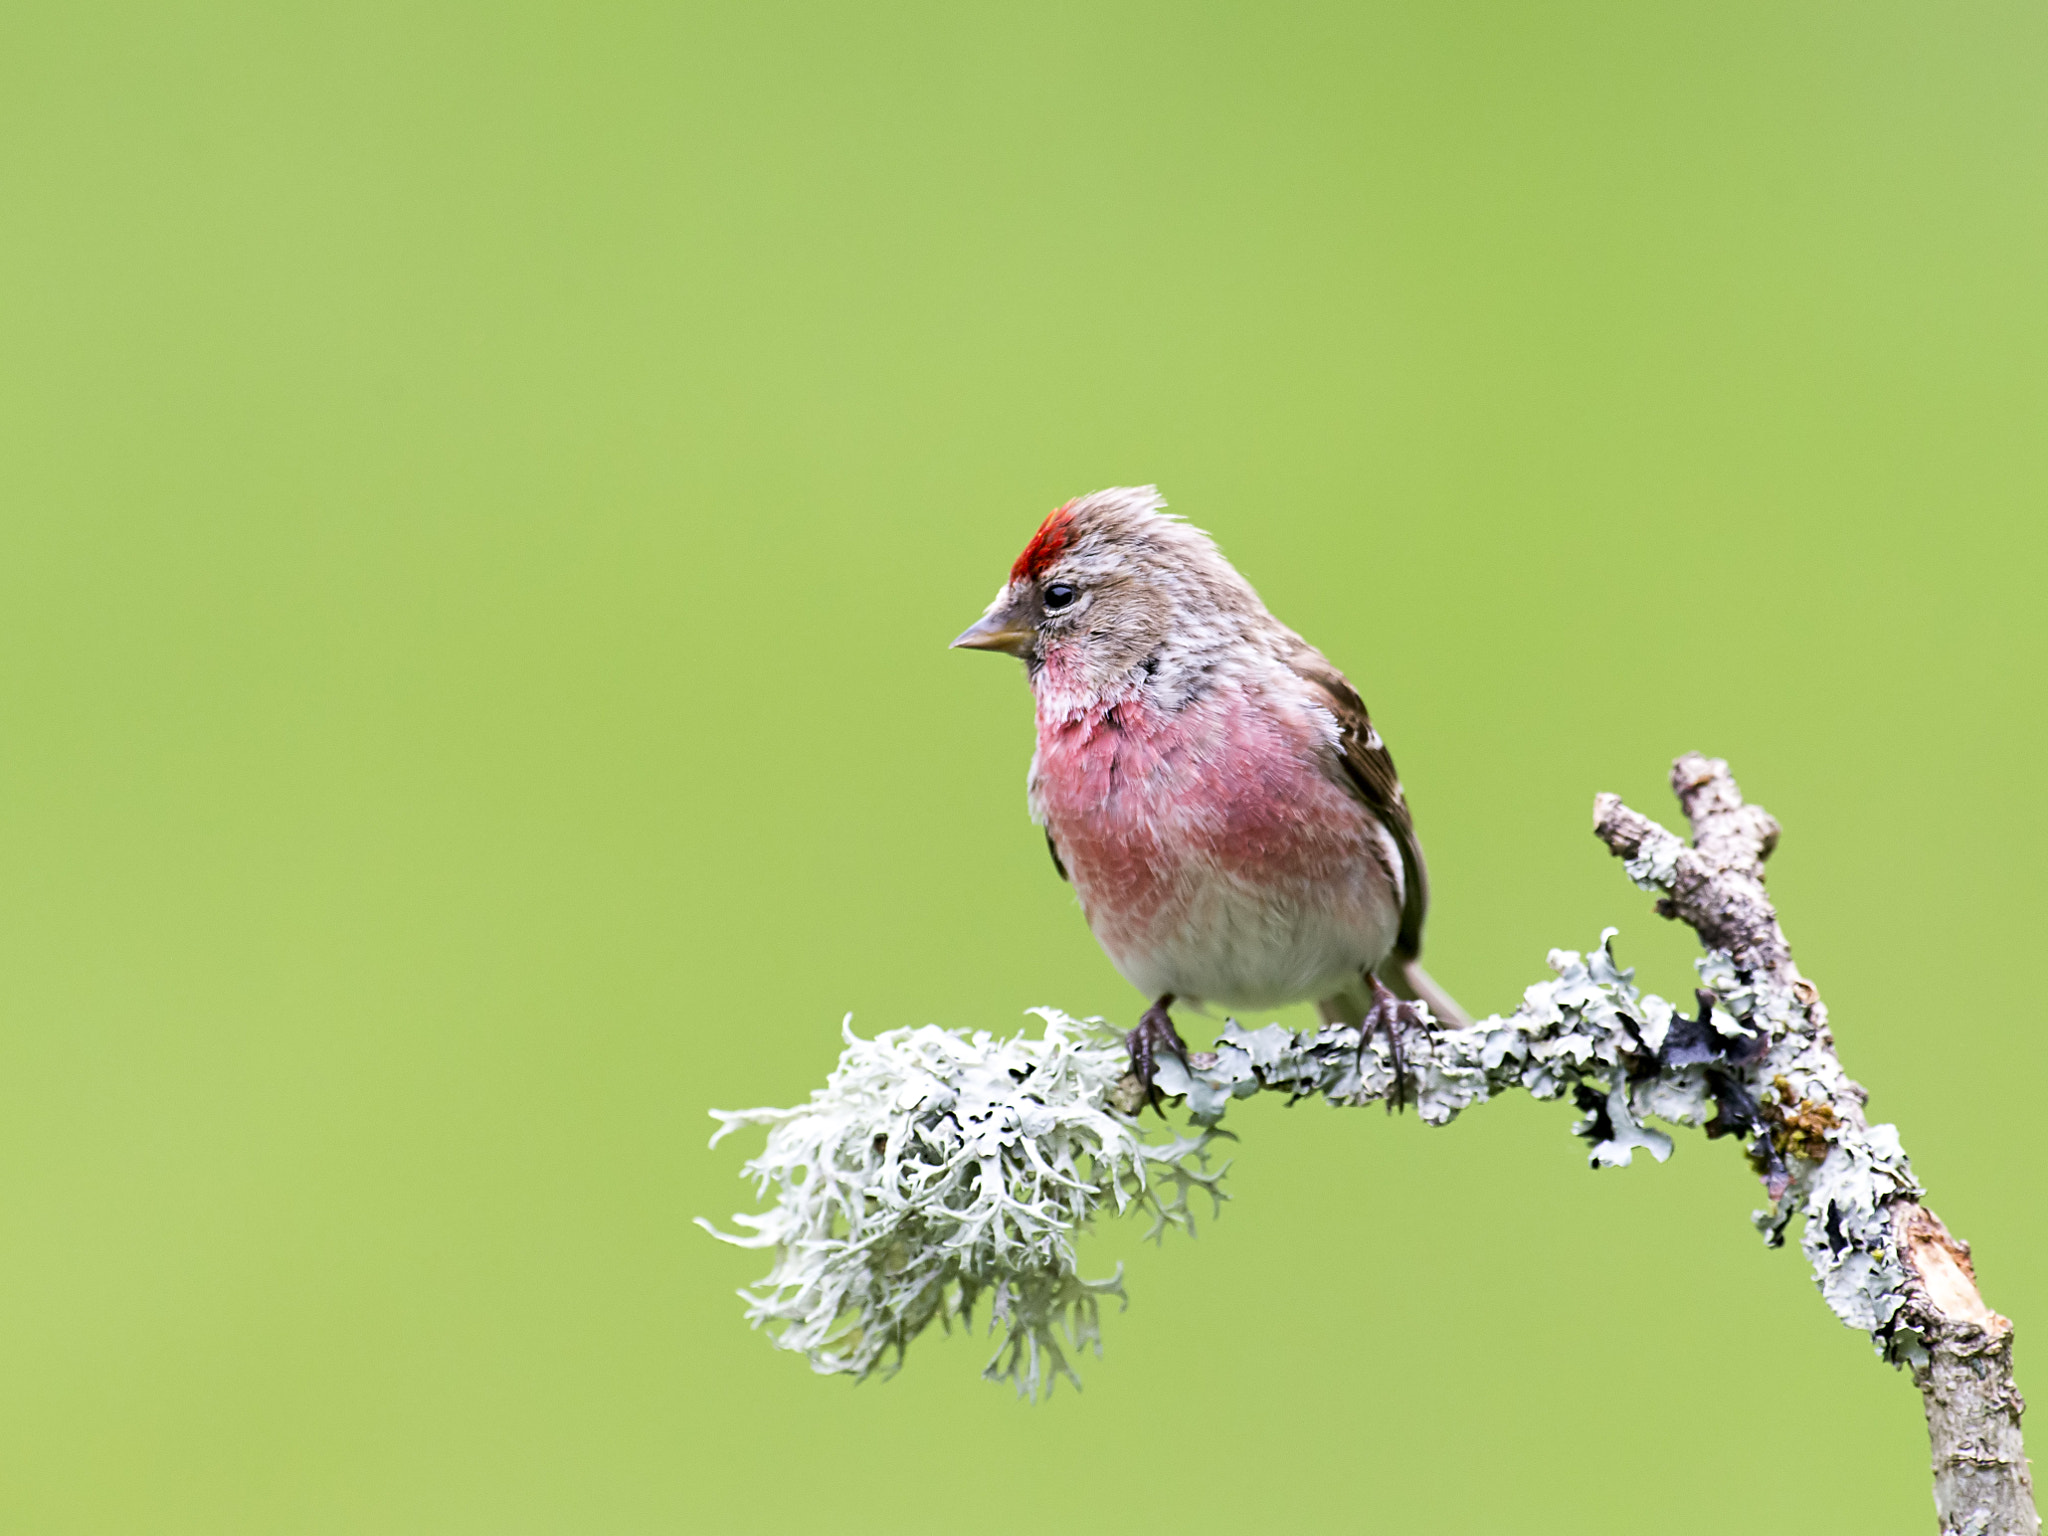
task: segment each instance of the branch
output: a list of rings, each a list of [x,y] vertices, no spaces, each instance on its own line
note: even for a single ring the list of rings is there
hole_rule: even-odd
[[[1775,847],[1779,827],[1761,808],[1747,806],[1725,762],[1688,753],[1673,765],[1672,784],[1692,826],[1692,849],[1609,794],[1596,799],[1595,831],[1640,883],[1664,893],[1657,910],[1691,925],[1711,953],[1720,951],[1739,976],[1779,1003],[1782,1031],[1772,1042],[1769,1059],[1819,1068],[1808,1080],[1825,1095],[1778,1107],[1776,1138],[1794,1155],[1795,1187],[1822,1188],[1849,1162],[1876,1162],[1899,1144],[1892,1126],[1868,1127],[1862,1112],[1868,1094],[1841,1070],[1818,989],[1799,975],[1763,885],[1763,863]],[[2012,1324],[1988,1308],[1978,1291],[1968,1251],[1919,1200],[1901,1153],[1897,1186],[1878,1202],[1879,1242],[1870,1249],[1873,1336],[1891,1359],[1909,1366],[1926,1404],[1941,1532],[1973,1536],[2033,1536],[2039,1529],[2019,1423],[2024,1404],[2012,1378]],[[1834,1245],[1833,1206],[1820,1209],[1820,1237]],[[1805,1246],[1813,1254],[1817,1200],[1809,1196]],[[1808,1127],[1825,1117],[1835,1124],[1820,1141],[1809,1140]]]
[[[1595,831],[1666,916],[1688,922],[1706,945],[1692,1016],[1638,989],[1611,952],[1612,928],[1592,952],[1552,951],[1554,979],[1531,986],[1515,1012],[1456,1029],[1408,1028],[1400,1039],[1337,1024],[1298,1034],[1276,1024],[1248,1031],[1229,1021],[1214,1051],[1161,1058],[1157,1086],[1183,1101],[1200,1134],[1149,1144],[1136,1116],[1144,1095],[1118,1044],[1049,1009],[1041,1041],[924,1028],[853,1037],[828,1083],[800,1109],[718,1113],[726,1131],[750,1123],[770,1126],[768,1148],[746,1168],[777,1201],[767,1214],[735,1218],[755,1235],[725,1240],[776,1250],[775,1270],[745,1295],[752,1319],[824,1372],[891,1371],[924,1326],[967,1319],[983,1293],[1006,1336],[987,1372],[1034,1396],[1069,1368],[1062,1348],[1099,1347],[1096,1304],[1121,1281],[1080,1279],[1071,1238],[1101,1213],[1143,1204],[1163,1229],[1190,1223],[1186,1197],[1197,1186],[1221,1198],[1205,1155],[1231,1100],[1270,1090],[1347,1105],[1414,1102],[1423,1120],[1440,1125],[1502,1091],[1575,1100],[1594,1166],[1626,1165],[1639,1148],[1662,1162],[1673,1142],[1651,1119],[1740,1139],[1771,1203],[1753,1218],[1773,1247],[1799,1214],[1802,1247],[1829,1307],[1912,1373],[1926,1400],[1941,1530],[1954,1536],[2037,1536],[2008,1323],[1980,1299],[1967,1250],[1924,1205],[1894,1127],[1865,1122],[1865,1091],[1842,1071],[1818,991],[1797,972],[1762,878],[1780,829],[1762,809],[1746,805],[1724,763],[1691,755],[1674,765],[1673,785],[1692,827],[1691,845],[1608,794],[1595,801]]]

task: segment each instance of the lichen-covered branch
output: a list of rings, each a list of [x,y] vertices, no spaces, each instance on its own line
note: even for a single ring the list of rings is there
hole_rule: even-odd
[[[1412,1103],[1434,1125],[1509,1089],[1574,1101],[1594,1166],[1627,1164],[1639,1148],[1662,1162],[1674,1144],[1654,1120],[1740,1141],[1770,1202],[1753,1217],[1773,1247],[1799,1215],[1802,1248],[1829,1307],[1914,1375],[1927,1403],[1940,1530],[1953,1536],[2037,1536],[2011,1366],[2011,1325],[1981,1302],[1967,1251],[1924,1206],[1894,1126],[1867,1124],[1864,1091],[1841,1068],[1818,991],[1798,973],[1762,879],[1779,827],[1744,800],[1724,763],[1690,755],[1674,765],[1673,784],[1694,833],[1690,844],[1606,794],[1595,802],[1595,831],[1664,914],[1692,925],[1705,947],[1691,1011],[1638,992],[1605,933],[1592,952],[1552,951],[1553,978],[1530,987],[1516,1011],[1463,1028],[1386,1031],[1329,1025],[1305,1033],[1227,1024],[1215,1050],[1161,1058],[1156,1087],[1185,1104],[1198,1135],[1148,1141],[1136,1116],[1144,1095],[1113,1036],[1044,1009],[1044,1038],[1002,1040],[927,1027],[848,1041],[838,1069],[805,1107],[720,1114],[723,1134],[744,1123],[770,1126],[768,1149],[746,1169],[777,1202],[765,1215],[736,1217],[754,1235],[726,1240],[776,1250],[774,1271],[745,1295],[751,1318],[824,1372],[893,1370],[909,1340],[930,1323],[964,1319],[984,1292],[1006,1337],[988,1371],[1033,1395],[1070,1370],[1063,1348],[1096,1345],[1099,1295],[1121,1293],[1119,1278],[1082,1280],[1071,1238],[1101,1212],[1148,1206],[1159,1230],[1188,1223],[1187,1194],[1197,1186],[1221,1198],[1203,1157],[1231,1101],[1267,1090],[1343,1104]]]
[[[1984,1305],[1967,1250],[1920,1201],[1892,1127],[1865,1124],[1865,1091],[1841,1070],[1818,989],[1799,975],[1763,884],[1763,864],[1777,843],[1778,825],[1759,808],[1747,806],[1725,762],[1690,753],[1674,764],[1671,782],[1692,827],[1692,848],[1608,794],[1596,800],[1595,831],[1641,884],[1660,892],[1659,912],[1692,925],[1709,951],[1707,965],[1722,959],[1767,1005],[1772,1034],[1758,1076],[1791,1083],[1798,1102],[1783,1094],[1765,1104],[1766,1132],[1786,1159],[1789,1177],[1782,1190],[1771,1173],[1773,1211],[1764,1218],[1767,1232],[1780,1232],[1795,1203],[1806,1213],[1804,1247],[1822,1272],[1821,1249],[1835,1258],[1821,1285],[1839,1314],[1869,1329],[1889,1358],[1908,1366],[1923,1394],[1929,1427],[1940,1530],[1961,1536],[2032,1536],[2040,1529],[2019,1424],[2024,1405],[2012,1377],[2012,1324]]]

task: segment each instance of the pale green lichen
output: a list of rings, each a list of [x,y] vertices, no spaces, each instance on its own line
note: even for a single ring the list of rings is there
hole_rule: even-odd
[[[1590,1156],[1596,1166],[1626,1165],[1638,1147],[1662,1161],[1671,1151],[1670,1137],[1640,1124],[1645,1115],[1695,1125],[1705,1117],[1705,1083],[1698,1067],[1644,1075],[1625,1070],[1659,1048],[1675,1012],[1668,1002],[1636,992],[1632,971],[1618,967],[1609,946],[1615,930],[1608,929],[1595,952],[1551,951],[1555,979],[1528,987],[1521,1009],[1459,1029],[1409,1031],[1399,1051],[1407,1099],[1430,1125],[1447,1124],[1464,1109],[1515,1087],[1545,1099],[1596,1091],[1612,1130],[1594,1118],[1577,1129],[1594,1142]],[[1161,1065],[1158,1082],[1171,1094],[1184,1094],[1196,1124],[1215,1124],[1231,1098],[1275,1088],[1299,1097],[1319,1093],[1338,1105],[1382,1101],[1395,1091],[1395,1051],[1383,1031],[1364,1039],[1353,1025],[1327,1025],[1298,1037],[1277,1024],[1248,1032],[1229,1022],[1214,1053],[1198,1053],[1190,1066],[1168,1057]]]
[[[1411,1032],[1400,1047],[1406,1098],[1430,1124],[1445,1124],[1466,1108],[1517,1087],[1545,1100],[1570,1094],[1585,1115],[1572,1129],[1589,1142],[1592,1166],[1626,1166],[1640,1148],[1662,1163],[1674,1147],[1670,1135],[1644,1122],[1655,1119],[1743,1139],[1774,1203],[1753,1218],[1774,1247],[1794,1214],[1803,1217],[1801,1242],[1824,1298],[1845,1324],[1865,1331],[1894,1362],[1916,1359],[1920,1343],[1899,1319],[1907,1282],[1890,1223],[1891,1206],[1920,1192],[1892,1125],[1864,1126],[1859,1112],[1829,1117],[1816,1158],[1811,1133],[1780,1147],[1772,1107],[1780,1081],[1795,1103],[1851,1106],[1856,1095],[1808,1004],[1711,951],[1696,962],[1708,1008],[1701,1019],[1685,1019],[1671,1003],[1635,989],[1632,970],[1615,962],[1610,927],[1592,952],[1551,951],[1554,979],[1528,987],[1521,1008],[1462,1028]],[[1268,1088],[1349,1105],[1382,1101],[1395,1091],[1393,1048],[1383,1033],[1329,1025],[1297,1036],[1277,1025],[1247,1032],[1230,1023],[1213,1053],[1163,1061],[1158,1082],[1185,1099],[1196,1124],[1215,1125],[1230,1100]],[[1669,862],[1646,855],[1644,882],[1651,885]]]
[[[1098,1310],[1105,1294],[1122,1298],[1121,1273],[1092,1281],[1078,1272],[1073,1239],[1100,1213],[1142,1210],[1153,1217],[1152,1236],[1193,1222],[1187,1198],[1196,1187],[1222,1198],[1204,1163],[1209,1134],[1153,1142],[1109,1101],[1128,1064],[1122,1046],[1094,1026],[1042,1008],[1043,1035],[1005,1039],[925,1026],[862,1039],[844,1027],[845,1050],[826,1084],[799,1108],[713,1112],[723,1123],[712,1144],[742,1125],[767,1126],[767,1146],[744,1170],[775,1203],[761,1215],[735,1215],[746,1236],[705,1229],[739,1246],[775,1251],[769,1275],[743,1293],[752,1323],[770,1328],[778,1346],[803,1352],[820,1373],[892,1373],[910,1341],[934,1322],[966,1321],[984,1293],[1003,1340],[984,1373],[1036,1398],[1064,1374],[1078,1386],[1068,1355],[1099,1344]]]

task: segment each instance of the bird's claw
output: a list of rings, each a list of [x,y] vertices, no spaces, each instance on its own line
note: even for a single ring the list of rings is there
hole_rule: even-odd
[[[1136,1027],[1126,1034],[1125,1043],[1142,1096],[1141,1103],[1149,1103],[1164,1117],[1162,1105],[1164,1096],[1155,1084],[1156,1056],[1163,1051],[1177,1055],[1185,1064],[1189,1057],[1188,1047],[1173,1024],[1165,1002],[1161,1001],[1148,1008],[1141,1016]]]
[[[1384,1030],[1390,1050],[1392,1081],[1386,1102],[1389,1115],[1406,1106],[1408,1085],[1406,1066],[1402,1046],[1402,1036],[1413,1029],[1429,1033],[1427,1016],[1416,1003],[1397,998],[1381,981],[1377,975],[1368,973],[1373,999],[1359,1026],[1359,1046],[1361,1078],[1366,1047],[1375,1031]]]

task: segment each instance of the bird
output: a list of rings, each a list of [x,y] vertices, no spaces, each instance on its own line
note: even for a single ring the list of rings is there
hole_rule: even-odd
[[[1274,617],[1208,534],[1170,512],[1155,486],[1106,488],[1064,503],[1042,520],[984,614],[950,644],[1021,657],[1036,706],[1036,743],[1027,778],[1027,803],[1060,877],[1072,883],[1087,925],[1117,970],[1151,1002],[1125,1040],[1139,1084],[1156,1108],[1158,1055],[1190,1053],[1172,1021],[1171,1008],[1256,1010],[1312,1001],[1327,1024],[1358,1026],[1361,1052],[1374,1030],[1385,1029],[1395,1058],[1396,1095],[1403,1095],[1401,1035],[1428,1022],[1413,1004],[1425,1002],[1437,1025],[1466,1026],[1470,1018],[1419,964],[1430,891],[1424,857],[1394,762],[1355,687],[1317,649]]]

